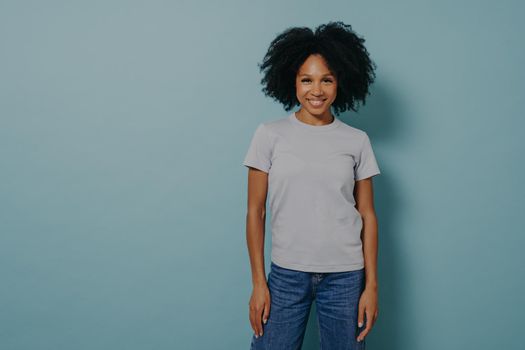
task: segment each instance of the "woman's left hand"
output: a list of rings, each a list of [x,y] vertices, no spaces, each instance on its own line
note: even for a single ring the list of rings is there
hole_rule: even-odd
[[[365,287],[365,289],[361,295],[359,303],[358,312],[358,327],[362,327],[364,322],[364,317],[366,313],[366,328],[357,336],[357,341],[362,341],[367,335],[373,326],[378,316],[378,304],[377,289]]]

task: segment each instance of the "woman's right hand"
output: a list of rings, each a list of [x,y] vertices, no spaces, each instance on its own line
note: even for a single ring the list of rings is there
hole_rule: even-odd
[[[270,295],[269,290],[266,283],[265,284],[256,286],[253,289],[249,304],[249,315],[251,326],[255,333],[256,338],[263,335],[263,328],[262,323],[266,324],[270,311]]]

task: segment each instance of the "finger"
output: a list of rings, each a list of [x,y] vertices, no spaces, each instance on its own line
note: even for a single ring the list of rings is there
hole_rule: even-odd
[[[250,322],[255,335],[258,335],[259,332],[257,326],[257,313],[255,309],[251,309],[250,312]]]
[[[370,315],[367,311],[366,316],[366,320],[367,320],[365,329],[361,332],[358,338],[359,341],[362,341],[367,335],[371,329],[372,328],[372,324]]]
[[[263,310],[262,308],[258,308],[255,315],[256,334],[256,336],[262,336],[263,332],[262,331],[262,316]]]
[[[366,337],[368,333],[368,329],[364,328],[366,329],[362,331],[359,335],[357,339],[358,343],[359,342],[363,341],[365,337]]]
[[[362,305],[360,304],[358,308],[358,327],[361,328],[363,326],[364,322],[364,313],[365,309],[364,305]]]
[[[266,324],[269,316],[270,306],[270,304],[268,303],[266,303],[264,308],[263,319],[263,323]]]
[[[250,313],[249,318],[251,327],[254,332],[254,334],[256,333],[256,329],[254,320],[253,313],[251,310]]]

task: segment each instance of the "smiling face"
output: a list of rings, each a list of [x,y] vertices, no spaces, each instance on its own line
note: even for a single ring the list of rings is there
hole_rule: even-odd
[[[331,120],[330,106],[336,100],[337,82],[335,75],[331,72],[323,57],[317,54],[313,54],[308,57],[299,69],[296,78],[296,96],[301,105],[301,113],[314,117],[327,120]]]

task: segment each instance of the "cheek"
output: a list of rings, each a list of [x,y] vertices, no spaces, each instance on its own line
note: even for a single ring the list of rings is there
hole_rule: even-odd
[[[337,87],[334,88],[330,90],[331,99],[334,100],[336,99],[337,93]]]
[[[296,88],[296,93],[299,98],[303,98],[301,97],[306,93],[306,89],[303,87],[299,86],[297,87]]]

